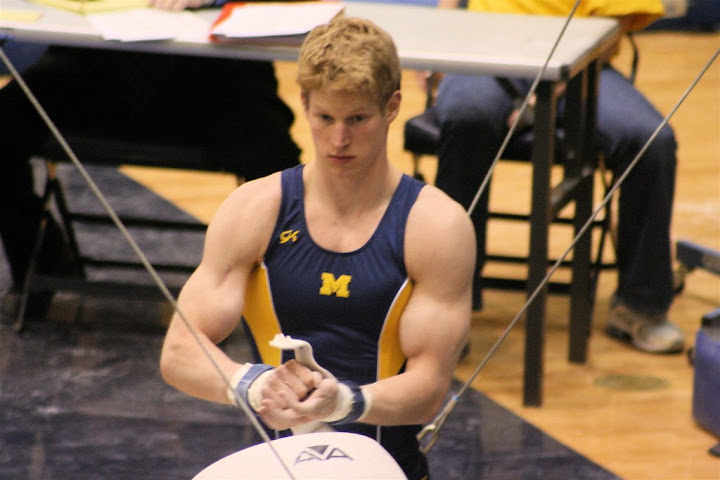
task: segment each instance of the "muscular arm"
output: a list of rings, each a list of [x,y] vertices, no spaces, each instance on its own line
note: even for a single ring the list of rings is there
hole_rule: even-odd
[[[210,354],[227,379],[241,366],[223,353],[216,345],[228,336],[236,327],[243,311],[245,287],[250,273],[261,259],[273,228],[280,202],[280,187],[279,174],[242,185],[222,204],[208,229],[201,263],[185,284],[179,296],[178,307],[197,334],[196,338],[176,311],[165,338],[160,361],[161,373],[167,383],[190,395],[220,403],[229,403],[226,392],[227,385],[206,355]]]
[[[407,358],[405,373],[362,387],[370,393],[373,404],[362,421],[371,424],[392,425],[426,423],[431,420],[443,403],[461,350],[466,341],[471,317],[471,290],[475,259],[475,247],[474,232],[468,216],[462,208],[437,189],[429,186],[424,189],[411,213],[406,234],[406,261],[409,274],[414,284],[413,292],[401,319],[400,330],[401,345]]]

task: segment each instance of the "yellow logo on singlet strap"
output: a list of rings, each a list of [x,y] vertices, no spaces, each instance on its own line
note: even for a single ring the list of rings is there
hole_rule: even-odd
[[[320,295],[330,296],[334,294],[338,297],[347,298],[350,296],[350,292],[348,288],[352,278],[350,275],[340,275],[336,280],[334,274],[326,272],[321,273],[322,285],[319,291]]]
[[[289,241],[296,242],[298,238],[299,231],[297,230],[287,230],[282,232],[281,233],[279,237],[280,243],[281,244],[283,244]]]

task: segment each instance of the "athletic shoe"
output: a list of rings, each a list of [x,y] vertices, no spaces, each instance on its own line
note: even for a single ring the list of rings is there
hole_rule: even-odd
[[[653,314],[646,314],[635,311],[613,297],[606,323],[606,333],[611,337],[631,343],[635,348],[648,353],[678,353],[684,350],[684,335],[680,328],[669,321],[667,313]]]

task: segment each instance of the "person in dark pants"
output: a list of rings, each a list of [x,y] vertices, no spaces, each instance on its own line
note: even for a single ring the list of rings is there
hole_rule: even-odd
[[[665,125],[623,184],[619,200],[618,249],[617,253],[618,283],[606,325],[608,334],[629,341],[639,350],[655,353],[675,353],[683,350],[683,331],[668,320],[667,314],[674,295],[671,259],[670,230],[676,168],[676,140],[671,128]],[[492,77],[457,75],[446,75],[440,83],[434,108],[440,121],[441,139],[436,185],[468,209],[507,132],[516,108],[511,95]],[[607,165],[619,175],[625,170],[663,119],[661,115],[627,78],[607,64],[600,74],[597,114],[596,145],[603,154]],[[581,2],[577,15],[601,15],[619,17],[622,29],[637,30],[662,13],[661,0],[645,0],[630,7],[620,2]],[[569,15],[573,2],[528,2],[501,0],[471,0],[468,5],[469,10],[522,14]],[[487,189],[473,214],[478,252],[476,274],[475,303],[480,305],[480,273],[484,264],[488,194]],[[530,89],[531,81],[514,81],[515,88],[523,97]],[[448,0],[446,7],[456,7]],[[562,101],[559,109],[562,116]]]
[[[225,171],[250,180],[299,164],[300,151],[288,132],[295,118],[292,111],[278,96],[273,63],[226,59],[61,47],[50,47],[38,62],[26,69],[23,78],[60,131],[77,130],[125,139],[144,139],[171,145],[188,143],[199,146],[209,152],[208,169]],[[29,160],[31,153],[49,138],[50,132],[17,83],[11,82],[0,90],[0,157],[3,167],[0,177],[0,234],[10,267],[15,288],[20,288],[25,277],[42,210],[41,200],[35,192],[33,173]],[[64,239],[60,229],[52,223],[48,229],[38,267],[39,271],[49,272],[60,268]],[[79,160],[92,162],[91,158]]]

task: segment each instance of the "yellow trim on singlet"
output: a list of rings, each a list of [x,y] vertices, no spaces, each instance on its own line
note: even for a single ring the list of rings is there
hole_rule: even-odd
[[[277,334],[282,333],[280,325],[272,303],[267,267],[263,263],[252,271],[248,279],[245,300],[245,306],[243,315],[259,352],[262,363],[278,367],[281,363],[282,351],[269,345],[269,343]]]
[[[274,366],[280,365],[282,357],[282,351],[268,344],[278,333],[283,333],[273,307],[267,270],[266,265],[260,264],[249,276],[245,299],[244,318],[259,352],[262,363]],[[399,321],[412,291],[412,283],[407,279],[396,296],[388,312],[378,343],[378,351],[377,376],[378,380],[397,375],[405,362],[406,358],[401,347],[399,331]]]
[[[398,374],[406,360],[406,357],[403,352],[400,341],[399,322],[412,290],[412,283],[407,279],[396,296],[388,312],[378,343],[378,356],[377,379],[381,380]]]

